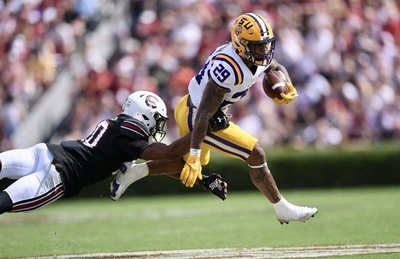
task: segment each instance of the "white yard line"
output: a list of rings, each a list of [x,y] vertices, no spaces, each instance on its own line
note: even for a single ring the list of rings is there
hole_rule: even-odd
[[[341,256],[361,255],[370,254],[400,253],[400,243],[395,243],[391,244],[380,244],[358,245],[324,246],[290,247],[285,247],[237,248],[209,249],[180,250],[158,251],[124,252],[126,253],[102,253],[79,255],[69,255],[45,257],[39,257],[42,259],[55,259],[90,258],[129,258],[152,259],[163,259],[167,258],[186,259],[197,259],[238,258],[242,259],[247,258],[313,258],[318,257]]]

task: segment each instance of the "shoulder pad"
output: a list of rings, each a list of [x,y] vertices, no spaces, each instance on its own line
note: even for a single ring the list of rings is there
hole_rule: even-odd
[[[244,77],[244,73],[242,68],[238,62],[232,57],[226,54],[222,53],[218,53],[213,59],[213,66],[215,66],[211,75],[212,77],[218,84],[223,85],[228,83],[228,85],[235,85],[242,84]]]
[[[140,121],[136,119],[132,118],[128,118],[123,121],[121,125],[121,133],[124,135],[134,139],[141,139],[147,141],[149,137],[150,134],[146,126]]]

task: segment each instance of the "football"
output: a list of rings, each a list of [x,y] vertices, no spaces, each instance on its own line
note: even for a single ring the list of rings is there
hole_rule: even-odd
[[[262,84],[264,92],[266,93],[266,95],[272,99],[276,97],[279,99],[282,99],[281,94],[282,93],[288,94],[289,90],[285,83],[286,82],[286,78],[283,72],[274,70],[267,73],[265,73]]]

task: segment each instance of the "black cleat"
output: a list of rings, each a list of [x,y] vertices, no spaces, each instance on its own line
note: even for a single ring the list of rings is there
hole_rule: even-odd
[[[203,175],[203,179],[201,181],[203,188],[223,200],[227,199],[227,183],[223,181],[221,176],[218,174],[213,173],[209,176]]]

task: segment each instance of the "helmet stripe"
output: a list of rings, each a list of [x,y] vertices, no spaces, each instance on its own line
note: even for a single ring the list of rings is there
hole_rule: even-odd
[[[261,35],[263,37],[265,32],[269,37],[269,32],[268,27],[265,21],[260,15],[252,13],[247,13],[247,15],[251,17],[257,24],[260,29]]]

